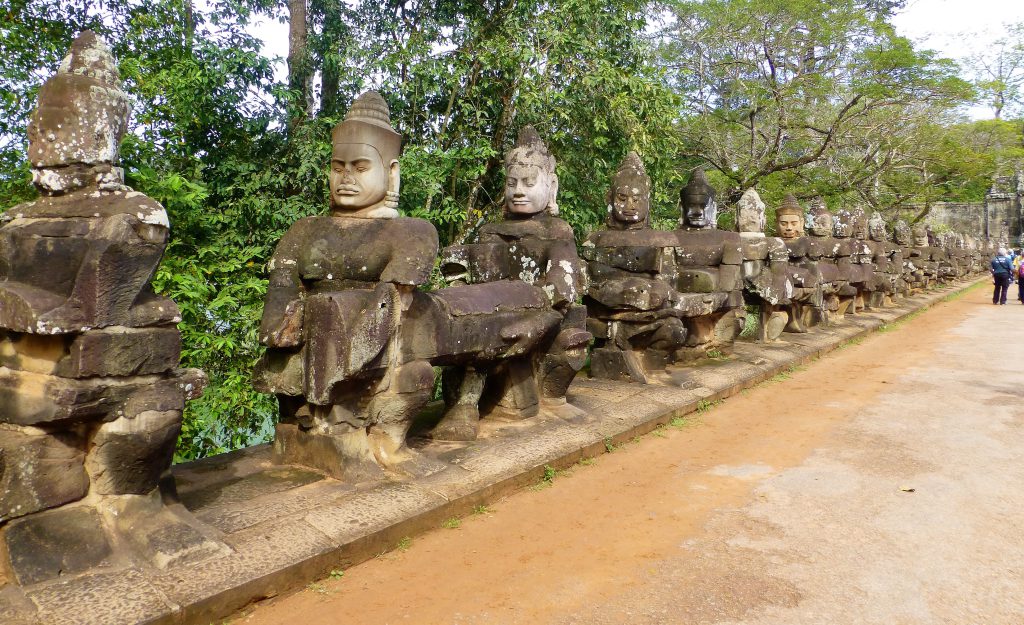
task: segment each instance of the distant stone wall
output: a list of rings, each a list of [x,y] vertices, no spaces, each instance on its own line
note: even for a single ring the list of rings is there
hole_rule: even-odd
[[[976,236],[984,237],[987,233],[986,224],[986,202],[967,203],[957,202],[939,202],[933,204],[927,218],[928,222],[934,225],[943,225],[952,230]]]
[[[1013,176],[998,177],[983,202],[938,202],[932,205],[927,218],[928,223],[938,226],[945,226],[954,231],[1017,245],[1024,245],[1024,173],[1019,172]],[[912,213],[917,212],[924,207],[913,207]]]

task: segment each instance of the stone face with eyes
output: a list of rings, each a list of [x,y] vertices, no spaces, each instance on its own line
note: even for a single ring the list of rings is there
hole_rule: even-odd
[[[526,163],[512,163],[508,168],[506,174],[506,208],[509,213],[520,216],[529,216],[543,213],[551,200],[552,193],[551,189],[552,183],[551,176],[540,167]]]
[[[329,177],[332,206],[344,210],[357,210],[369,207],[383,201],[388,189],[389,173],[376,149],[369,145],[361,144],[340,144],[335,146]]]

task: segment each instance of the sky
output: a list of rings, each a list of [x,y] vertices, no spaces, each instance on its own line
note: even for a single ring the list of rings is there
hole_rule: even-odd
[[[998,38],[1003,31],[1003,24],[1024,22],[1024,0],[910,0],[904,10],[894,18],[893,23],[899,33],[915,41],[921,47],[938,51],[942,56],[960,61],[974,53],[984,51],[987,42]],[[969,108],[964,112],[973,119],[991,119],[993,115],[991,108],[982,105]]]
[[[975,52],[983,50],[986,42],[998,37],[1004,24],[1024,22],[1024,0],[909,0],[906,7],[893,20],[897,32],[912,39],[923,47],[937,51],[944,57],[960,60]],[[264,55],[282,57],[275,68],[275,74],[283,81],[287,73],[283,59],[287,52],[287,26],[275,20],[262,20],[249,28],[250,32],[264,41]],[[993,117],[991,109],[984,106],[976,106],[965,110],[972,119],[985,119]]]

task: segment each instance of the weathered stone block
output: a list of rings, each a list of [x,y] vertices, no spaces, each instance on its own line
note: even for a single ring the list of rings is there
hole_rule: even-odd
[[[36,428],[0,425],[0,522],[81,499],[89,491],[84,465],[85,458],[83,437],[74,431],[52,432]]]
[[[710,268],[691,268],[680,270],[677,275],[676,282],[676,289],[681,292],[688,293],[710,293],[722,290],[719,284],[719,268]]]
[[[15,520],[5,529],[3,536],[14,575],[20,585],[25,586],[85,571],[91,568],[111,563],[112,549],[104,530],[99,513],[91,507],[75,506],[46,512]]]
[[[146,410],[182,410],[186,398],[197,396],[205,384],[205,376],[198,370],[177,370],[169,375],[136,376],[131,378],[96,378],[74,379],[14,370],[0,367],[0,421],[19,425],[62,424],[89,421],[109,421],[123,415],[130,415]]]
[[[210,558],[230,553],[230,549],[222,543],[208,537],[198,529],[200,524],[190,517],[187,521],[163,505],[159,493],[154,492],[151,496],[137,497],[122,497],[114,500],[112,517],[114,529],[129,545],[136,554],[158,569],[165,570],[171,567],[184,566]]]
[[[120,327],[114,327],[72,335],[40,335],[10,332],[0,334],[0,366],[21,370],[72,378],[143,375],[166,372],[177,366],[180,356],[180,334],[176,327],[150,328],[139,329]]]
[[[148,410],[134,414],[130,417],[124,416],[101,425],[93,436],[92,443],[85,465],[91,479],[93,491],[99,494],[146,494],[156,487],[161,474],[171,465],[176,442],[181,430],[181,412],[177,410],[159,411]]]

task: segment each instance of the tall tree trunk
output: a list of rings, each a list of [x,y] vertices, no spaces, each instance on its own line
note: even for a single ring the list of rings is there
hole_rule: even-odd
[[[195,25],[193,4],[191,0],[185,0],[184,7],[184,18],[185,22],[184,26],[185,32],[184,32],[186,48],[191,52],[195,33]]]
[[[307,0],[288,0],[289,18],[289,51],[287,60],[289,73],[288,81],[290,90],[299,94],[297,115],[292,121],[293,125],[299,123],[306,117],[312,115],[313,107],[312,81],[313,76],[308,47],[308,19]]]
[[[320,60],[321,78],[321,92],[320,115],[337,114],[340,104],[340,86],[341,78],[340,71],[339,52],[346,43],[348,37],[347,24],[343,21],[341,0],[310,0],[316,3],[313,7],[314,13],[322,19],[322,29],[321,44],[317,54]]]

